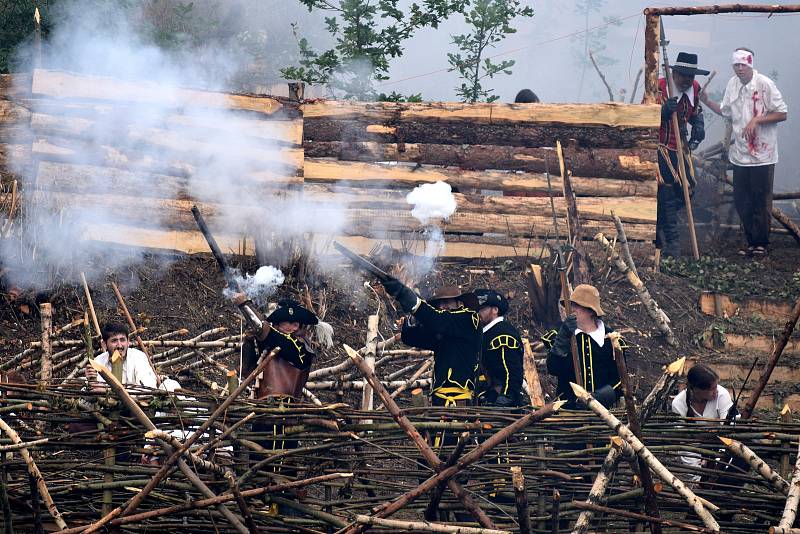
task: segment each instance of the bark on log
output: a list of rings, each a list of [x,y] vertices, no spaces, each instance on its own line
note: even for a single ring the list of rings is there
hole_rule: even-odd
[[[60,529],[68,529],[67,523],[66,523],[50,495],[47,485],[39,469],[27,449],[21,448],[19,452],[26,464],[29,475],[34,481],[40,495],[44,500],[49,513]],[[14,444],[23,444],[22,440],[16,431],[0,417],[0,430],[7,434]]]
[[[677,346],[677,341],[669,325],[670,320],[652,297],[644,284],[634,272],[630,270],[626,264],[612,248],[610,242],[600,232],[594,237],[604,248],[609,257],[620,272],[625,275],[629,282],[633,287],[643,304],[648,314],[654,321],[658,329],[665,337],[665,339],[670,346]]]
[[[413,143],[467,145],[486,144],[506,146],[542,147],[550,145],[553,139],[572,139],[578,147],[617,149],[655,149],[657,145],[657,124],[640,127],[617,127],[537,123],[504,123],[493,124],[449,122],[434,123],[416,122],[401,122],[375,132],[372,123],[355,120],[305,118],[304,124],[304,142],[348,142]]]
[[[52,307],[50,303],[42,303],[40,306],[41,328],[41,378],[39,382],[39,388],[44,389],[52,377],[52,347],[50,337],[52,326]]]
[[[729,451],[745,461],[748,465],[771,485],[773,489],[785,495],[788,495],[789,489],[789,483],[782,477],[771,469],[757,454],[744,444],[736,440],[720,436],[719,438]]]
[[[426,165],[455,166],[465,170],[489,170],[496,169],[542,173],[555,165],[555,159],[550,148],[535,148],[512,146],[410,143],[347,142],[339,141],[308,141],[304,143],[305,158],[332,158],[341,160],[369,162],[382,161],[395,161],[417,163]],[[569,151],[568,163],[576,175],[631,180],[650,180],[656,177],[656,151],[651,149],[622,149],[576,148]]]
[[[364,360],[366,365],[374,372],[375,368],[375,358],[377,349],[378,335],[378,329],[380,317],[379,312],[368,317],[367,328],[367,334],[365,346]],[[361,409],[364,411],[371,411],[374,407],[374,402],[373,391],[369,384],[365,382],[362,392],[362,402]]]
[[[529,506],[525,486],[524,476],[519,466],[510,467],[512,474],[512,481],[515,497],[515,501],[519,526],[519,534],[531,534],[532,528]]]
[[[690,524],[667,519],[653,517],[624,510],[617,509],[586,502],[577,501],[573,501],[572,504],[575,508],[611,515],[615,515],[641,521],[653,522],[694,532],[712,533],[717,531],[706,528],[698,527]]]
[[[441,498],[447,486],[447,483],[440,483],[432,490],[429,502],[424,514],[424,518],[428,521],[432,521],[436,519],[439,509]],[[467,444],[469,437],[469,431],[461,433],[454,449],[441,468],[447,468],[453,466],[461,456]]]
[[[800,12],[800,4],[788,4],[784,5],[774,4],[769,5],[757,4],[719,4],[715,5],[692,7],[678,7],[646,8],[644,12],[646,16],[667,15],[691,15],[710,14],[751,12],[764,13],[793,13]]]
[[[644,39],[645,53],[645,68],[644,95],[643,102],[651,104],[656,104],[658,100],[658,91],[659,55],[658,43],[660,26],[660,20],[659,16],[645,12],[645,35]]]
[[[668,484],[680,495],[686,500],[689,505],[697,514],[708,528],[715,531],[719,532],[719,525],[694,492],[668,470],[646,447],[637,437],[610,412],[597,401],[583,388],[571,382],[571,386],[577,398],[581,399],[594,412],[612,429],[631,446],[661,480]]]
[[[770,527],[770,534],[780,534],[789,531],[793,527],[797,514],[798,506],[800,503],[800,448],[798,451],[789,487],[788,494],[781,519],[777,527]],[[800,306],[800,299],[797,304]]]
[[[793,332],[800,317],[800,298],[798,298],[793,308],[792,315],[785,325],[781,336],[773,349],[771,354],[760,375],[757,383],[750,395],[742,412],[742,417],[746,419],[750,418],[760,395],[766,386],[772,373],[778,362]],[[797,475],[797,483],[800,484],[800,475]]]
[[[530,342],[527,337],[523,337],[522,340],[524,352],[523,355],[523,367],[525,380],[528,386],[528,391],[531,401],[533,408],[539,408],[545,405],[544,395],[536,364],[535,357],[531,348]]]

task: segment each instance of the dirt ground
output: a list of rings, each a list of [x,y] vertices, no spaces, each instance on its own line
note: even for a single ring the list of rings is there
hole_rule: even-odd
[[[607,323],[622,331],[631,348],[627,358],[637,386],[648,389],[662,365],[682,355],[703,358],[708,351],[697,344],[702,332],[721,320],[701,314],[698,305],[701,290],[716,290],[736,296],[760,296],[792,301],[800,296],[800,248],[787,236],[777,236],[769,256],[759,262],[735,254],[738,247],[736,232],[726,232],[712,239],[706,238],[701,261],[664,261],[660,273],[653,273],[652,247],[641,242],[631,248],[640,274],[654,297],[670,318],[680,346],[671,348],[662,340],[628,281],[609,267],[594,242],[587,245],[594,264],[593,280],[601,292]],[[218,326],[228,326],[233,334],[239,330],[238,312],[221,297],[224,280],[211,256],[167,258],[162,255],[150,255],[140,264],[92,283],[92,293],[100,319],[121,318],[109,281],[118,283],[136,323],[147,328],[146,338],[184,327],[194,334]],[[297,298],[308,290],[316,307],[334,327],[338,347],[321,356],[315,366],[325,366],[343,359],[342,342],[358,347],[364,344],[367,316],[375,311],[375,295],[363,286],[364,274],[354,273],[343,259],[331,275],[307,277],[316,281],[309,287],[289,275],[275,298],[286,296]],[[507,317],[534,340],[545,330],[532,322],[523,269],[528,261],[523,258],[493,259],[438,262],[419,285],[423,293],[440,283],[457,283],[466,288],[492,287],[507,295],[512,305]],[[24,292],[18,296],[8,287],[0,287],[0,363],[23,349],[40,335],[40,322],[36,303],[48,301],[54,305],[54,326],[58,327],[84,315],[84,299],[80,285],[62,284],[50,291]],[[724,328],[763,333],[780,331],[782,325],[732,320]],[[388,338],[394,327],[391,321],[401,315],[389,308],[380,333]],[[257,267],[253,258],[233,257],[232,264],[252,273]],[[382,306],[391,305],[384,298]]]

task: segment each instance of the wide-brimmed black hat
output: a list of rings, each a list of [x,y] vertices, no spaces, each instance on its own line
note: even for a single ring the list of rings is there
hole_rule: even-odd
[[[697,54],[692,54],[684,52],[680,52],[677,57],[677,59],[671,66],[671,68],[685,75],[708,75],[710,71],[697,68],[698,60]]]
[[[498,314],[502,316],[508,311],[508,301],[503,295],[496,291],[491,289],[478,289],[474,291],[478,304],[478,309],[488,306],[493,306],[498,308]]]
[[[316,325],[319,321],[315,314],[292,299],[284,299],[279,301],[278,308],[267,317],[267,320],[272,323],[289,322],[297,322],[306,325]]]
[[[465,307],[472,309],[477,309],[477,300],[474,293],[470,292],[463,292],[456,286],[443,286],[436,289],[427,300],[428,303],[435,307],[439,301],[443,300],[452,299],[460,301]]]

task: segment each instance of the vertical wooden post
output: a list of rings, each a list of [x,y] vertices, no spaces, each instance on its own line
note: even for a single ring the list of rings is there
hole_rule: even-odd
[[[80,276],[89,311],[95,331],[97,335],[101,335],[101,331],[98,320],[93,303],[91,295],[86,279],[85,274],[81,271]]]
[[[786,452],[782,452],[780,467],[780,474],[784,479],[788,479],[790,471],[790,455],[788,451],[791,447],[791,443],[788,439],[781,442],[781,449],[786,449]],[[785,404],[780,414],[781,423],[792,423],[792,410],[788,404]]]
[[[367,326],[366,349],[364,356],[364,360],[371,371],[375,371],[375,361],[377,349],[377,340],[379,321],[379,313],[369,316]],[[362,402],[361,409],[365,411],[370,411],[374,409],[374,399],[372,387],[365,382],[362,397]]]
[[[519,534],[530,534],[532,528],[531,524],[529,508],[525,486],[524,476],[519,466],[510,467],[512,475],[512,480],[518,517],[519,529]]]
[[[38,384],[39,390],[44,390],[52,377],[52,349],[50,336],[52,328],[52,307],[50,303],[42,303],[40,306],[41,328],[41,347],[42,353],[40,363],[41,363],[40,378]]]
[[[546,502],[545,489],[543,484],[540,484],[537,495],[537,516],[541,517],[545,517],[546,509]],[[545,459],[546,453],[546,445],[545,438],[537,438],[537,455],[541,458],[539,465],[541,469],[546,469],[547,463]],[[537,531],[546,531],[546,520],[543,519],[538,522]]]
[[[558,489],[554,488],[552,495],[551,522],[551,534],[558,534],[560,525],[560,501],[561,497]]]
[[[41,19],[38,7],[36,7],[34,13],[34,22],[35,26],[34,31],[34,45],[33,68],[37,69],[41,68],[42,51],[41,48]]]
[[[645,18],[645,33],[644,40],[645,62],[644,91],[644,103],[654,104],[658,102],[658,88],[659,54],[658,44],[660,25],[660,16],[651,14],[647,8],[644,12]]]
[[[524,351],[523,359],[524,375],[528,388],[532,406],[537,409],[543,407],[545,404],[543,391],[536,366],[536,362],[529,341],[527,337],[523,337],[522,340]]]

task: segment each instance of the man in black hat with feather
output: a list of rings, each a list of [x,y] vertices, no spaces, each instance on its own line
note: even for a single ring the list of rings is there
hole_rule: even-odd
[[[709,71],[697,68],[698,60],[697,55],[681,52],[671,67],[673,87],[668,91],[666,78],[659,78],[659,91],[662,107],[658,155],[659,181],[657,199],[656,246],[664,257],[677,257],[679,253],[680,234],[678,230],[678,212],[685,203],[679,174],[676,135],[680,135],[685,140],[688,133],[688,125],[692,126],[687,148],[691,151],[695,150],[705,137],[703,110],[700,101],[700,85],[695,79],[696,75],[708,75]],[[685,175],[693,188],[694,179],[690,155],[685,158]],[[672,113],[677,113],[680,133],[673,131],[671,119]]]

